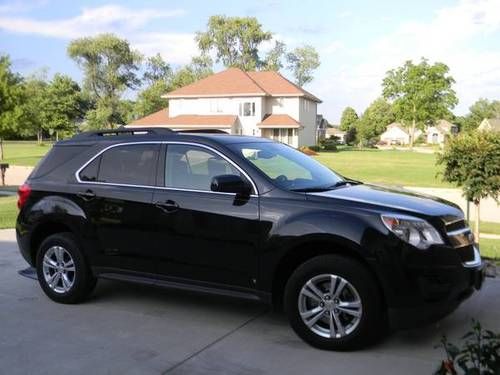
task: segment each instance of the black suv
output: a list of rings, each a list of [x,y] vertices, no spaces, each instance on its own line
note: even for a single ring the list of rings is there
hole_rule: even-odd
[[[143,128],[84,133],[56,144],[19,190],[17,238],[21,253],[28,263],[36,267],[41,287],[50,298],[60,303],[75,303],[83,300],[95,287],[97,278],[123,280],[259,300],[284,308],[296,333],[312,345],[326,349],[351,349],[366,345],[380,335],[386,327],[406,327],[440,318],[449,313],[483,284],[483,268],[477,245],[460,209],[456,205],[439,199],[366,184],[345,178],[291,147],[262,138],[213,134],[176,132],[166,129]]]

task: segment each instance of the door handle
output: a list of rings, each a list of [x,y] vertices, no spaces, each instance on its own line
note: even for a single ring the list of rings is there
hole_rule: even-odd
[[[179,209],[179,205],[174,201],[170,200],[168,200],[164,202],[157,202],[156,201],[155,206],[160,209],[166,213],[172,213],[178,210]]]
[[[78,196],[84,200],[87,201],[89,201],[95,198],[96,196],[96,195],[93,191],[89,189],[90,190],[85,190],[87,191],[77,193],[77,197]]]

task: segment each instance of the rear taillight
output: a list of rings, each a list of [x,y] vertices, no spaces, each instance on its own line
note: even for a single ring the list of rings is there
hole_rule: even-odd
[[[28,184],[24,184],[19,187],[18,192],[18,200],[17,205],[20,210],[23,206],[24,206],[28,199],[31,193],[31,188]]]

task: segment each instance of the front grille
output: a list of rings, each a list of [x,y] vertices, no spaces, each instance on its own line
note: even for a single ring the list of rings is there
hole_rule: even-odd
[[[474,260],[475,255],[474,250],[474,236],[471,230],[467,225],[464,219],[460,217],[449,216],[447,217],[443,217],[446,233],[447,231],[447,236],[452,246],[456,249],[460,256],[463,263],[468,262]]]

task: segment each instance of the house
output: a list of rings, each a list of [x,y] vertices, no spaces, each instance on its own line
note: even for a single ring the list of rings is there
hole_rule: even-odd
[[[410,143],[410,134],[408,130],[401,123],[395,122],[388,125],[385,132],[381,134],[380,139],[383,142],[389,144],[406,145]],[[422,133],[422,131],[416,128],[414,136],[416,140]]]
[[[326,131],[328,127],[328,121],[320,114],[319,113],[316,117],[316,144],[319,144],[320,141],[324,140],[326,135]]]
[[[346,142],[346,135],[347,133],[335,127],[331,127],[326,130],[326,135],[324,136],[328,139],[332,138],[334,137],[338,139],[338,143],[343,144],[347,143]]]
[[[500,118],[496,118],[488,119],[485,118],[481,123],[478,128],[478,130],[483,131],[489,131],[500,132]]]
[[[442,119],[437,121],[435,125],[427,127],[426,132],[426,143],[431,144],[438,144],[443,145],[447,138],[448,138],[452,135],[458,133],[458,127],[446,120]]]
[[[215,129],[238,135],[260,136],[273,139],[297,147],[316,144],[317,130],[317,104],[322,102],[317,97],[289,81],[276,71],[261,71],[245,72],[237,68],[230,68],[163,95],[169,102],[169,108],[131,122],[128,126],[159,126],[182,130]]]

